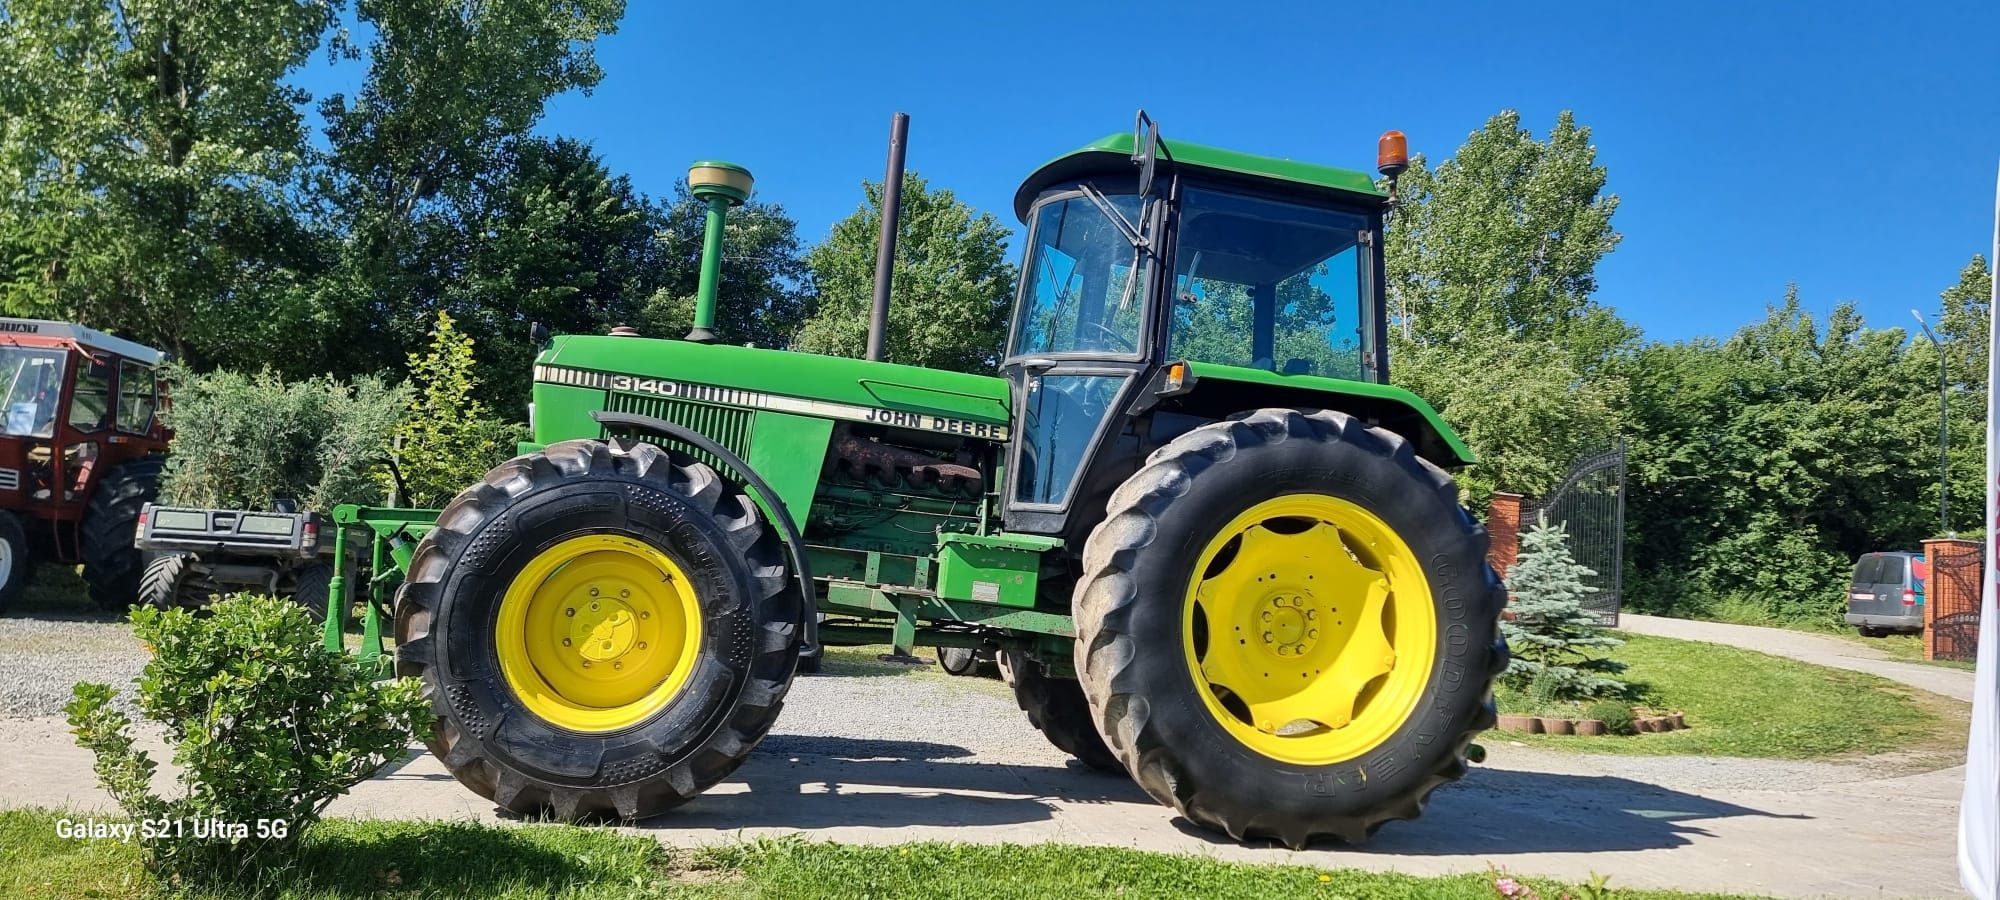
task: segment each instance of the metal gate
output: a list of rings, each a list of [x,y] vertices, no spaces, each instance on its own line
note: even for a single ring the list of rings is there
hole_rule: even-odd
[[[1598,590],[1587,597],[1583,605],[1606,627],[1616,627],[1622,604],[1622,573],[1626,487],[1626,444],[1621,437],[1609,449],[1588,456],[1576,463],[1563,481],[1540,502],[1524,505],[1521,525],[1525,530],[1545,515],[1549,524],[1562,527],[1567,533],[1573,558],[1597,574],[1584,580]]]
[[[1960,553],[1935,552],[1929,561],[1930,581],[1926,591],[1926,603],[1935,604],[1925,637],[1934,659],[1971,662],[1976,660],[1980,623],[1980,607],[1982,592],[1983,553],[1979,550]]]

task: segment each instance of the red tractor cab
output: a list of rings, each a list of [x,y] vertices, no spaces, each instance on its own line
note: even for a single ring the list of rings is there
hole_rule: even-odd
[[[144,563],[133,539],[143,506],[155,498],[169,436],[158,415],[167,401],[158,368],[166,356],[161,351],[76,324],[0,317],[0,610],[19,595],[36,559],[81,565],[93,601],[106,608],[123,609],[133,602]]]

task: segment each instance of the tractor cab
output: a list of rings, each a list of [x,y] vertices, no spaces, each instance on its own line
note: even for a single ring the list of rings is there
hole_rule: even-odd
[[[1135,132],[1107,137],[1042,165],[1017,191],[1015,209],[1029,233],[1003,371],[1014,385],[1016,419],[1004,511],[1010,528],[1053,534],[1070,531],[1067,514],[1080,492],[1109,491],[1149,449],[1196,424],[1238,411],[1247,385],[1342,392],[1387,383],[1380,230],[1389,198],[1363,173],[1159,139],[1143,115]],[[1162,413],[1139,423],[1132,412],[1157,409]]]
[[[108,487],[126,486],[149,499],[168,436],[158,414],[165,399],[158,368],[166,357],[161,351],[76,324],[0,317],[0,516],[8,520],[0,523],[0,605],[18,588],[29,553],[65,562],[97,560],[101,575],[116,570],[117,588],[99,592],[114,598],[137,573],[129,516],[138,513],[131,497],[112,497]],[[115,517],[122,526],[108,527]]]

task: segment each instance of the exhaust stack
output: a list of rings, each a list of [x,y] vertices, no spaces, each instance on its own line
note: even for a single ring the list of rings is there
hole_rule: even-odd
[[[900,217],[901,191],[903,185],[909,116],[898,111],[893,117],[886,176],[883,184],[882,217],[869,328],[865,358],[877,362],[884,358],[897,235]]]

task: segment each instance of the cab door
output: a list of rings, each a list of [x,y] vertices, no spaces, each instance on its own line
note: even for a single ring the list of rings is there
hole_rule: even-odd
[[[1007,359],[1001,368],[1013,386],[1014,440],[1008,455],[1002,511],[1008,529],[1048,535],[1060,531],[1096,456],[1123,426],[1132,393],[1148,365],[1149,258],[1110,215],[1122,216],[1128,224],[1144,222],[1152,207],[1134,194],[1110,195],[1079,190],[1046,195],[1031,214],[1031,229]]]

